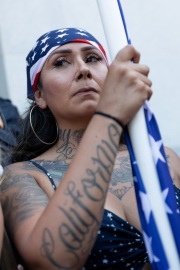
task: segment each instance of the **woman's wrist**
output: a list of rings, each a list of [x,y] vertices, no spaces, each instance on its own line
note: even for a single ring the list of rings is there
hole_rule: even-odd
[[[118,123],[119,127],[120,126],[123,130],[125,126],[124,125],[119,119],[111,115],[101,111],[96,111],[94,114],[102,116],[113,120],[117,123]]]

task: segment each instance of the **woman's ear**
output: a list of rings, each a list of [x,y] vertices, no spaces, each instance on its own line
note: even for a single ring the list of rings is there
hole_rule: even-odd
[[[45,99],[44,99],[42,90],[38,89],[35,91],[34,97],[35,97],[36,104],[42,109],[43,109],[47,108],[47,104]]]

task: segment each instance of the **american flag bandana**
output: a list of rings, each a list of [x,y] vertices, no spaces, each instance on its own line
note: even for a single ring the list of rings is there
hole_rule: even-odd
[[[34,94],[40,73],[45,62],[50,53],[58,47],[71,42],[80,42],[89,44],[95,47],[100,50],[107,63],[107,58],[106,53],[103,47],[96,38],[85,30],[78,28],[63,28],[48,32],[41,36],[36,42],[33,48],[28,55],[26,59],[27,63],[27,97],[30,99],[34,99]]]

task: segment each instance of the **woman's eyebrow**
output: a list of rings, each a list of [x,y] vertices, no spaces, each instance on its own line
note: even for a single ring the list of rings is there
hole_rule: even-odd
[[[53,55],[57,54],[68,53],[68,54],[72,53],[72,50],[70,49],[61,49],[53,51],[48,57],[47,60],[48,62],[49,60]]]
[[[69,54],[73,52],[73,50],[71,49],[60,49],[53,51],[49,56],[47,59],[48,62],[49,60],[53,55],[58,54],[64,54],[62,53]],[[84,46],[86,47],[82,47],[81,50],[82,51],[96,50],[99,51],[96,47],[92,46]]]
[[[81,50],[82,51],[94,50],[94,49],[99,51],[96,47],[92,46],[84,46],[86,47],[82,47]]]

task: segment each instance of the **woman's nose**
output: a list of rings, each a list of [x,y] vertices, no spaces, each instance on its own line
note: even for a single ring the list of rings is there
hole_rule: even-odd
[[[88,66],[84,61],[81,61],[78,63],[76,75],[76,80],[85,79],[91,79],[92,77],[92,75],[90,70]]]

